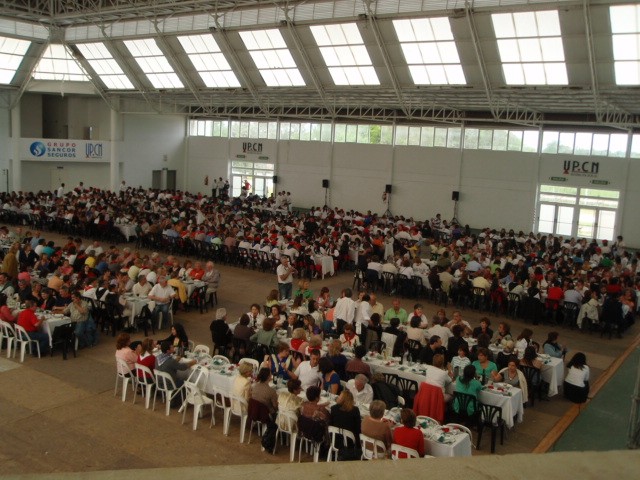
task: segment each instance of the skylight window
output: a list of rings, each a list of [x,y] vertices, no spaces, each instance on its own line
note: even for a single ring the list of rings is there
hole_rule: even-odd
[[[89,44],[76,44],[77,47],[95,72],[108,89],[133,89],[134,86],[103,43],[93,43]]]
[[[239,32],[243,41],[262,77],[267,86],[306,86],[305,82],[301,75],[293,58],[279,30],[275,29],[269,30],[261,30],[243,31]]]
[[[166,58],[153,39],[143,39],[139,40],[130,40],[124,42],[134,58],[153,86],[158,89],[171,88],[182,88],[184,87],[181,81]]]
[[[35,79],[46,80],[74,81],[89,81],[88,77],[82,68],[76,61],[68,50],[67,47],[61,44],[50,44],[46,49],[38,65],[34,71],[33,76]]]
[[[618,85],[640,85],[640,5],[622,5],[610,7],[610,16],[613,46],[613,51],[616,81]]]
[[[0,37],[0,84],[10,84],[14,78],[15,74],[21,63],[29,47],[31,42],[27,41],[4,37]]]
[[[220,88],[239,87],[241,86],[235,74],[220,49],[214,38],[209,34],[203,35],[181,36],[178,39],[206,86],[212,88]]]
[[[355,22],[346,24],[339,24],[311,26],[310,28],[334,82],[337,85],[379,85],[380,83],[361,35]]]
[[[492,14],[492,19],[502,63],[505,80],[508,85],[568,85],[568,80],[559,20],[558,11],[545,11]]]
[[[394,20],[393,23],[414,83],[420,85],[466,84],[466,81],[448,18],[444,17],[433,18]]]

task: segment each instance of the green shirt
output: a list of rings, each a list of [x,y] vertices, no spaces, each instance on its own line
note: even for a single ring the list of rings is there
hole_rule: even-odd
[[[476,360],[471,364],[475,367],[477,376],[483,376],[487,379],[491,379],[491,373],[494,371],[498,371],[497,367],[495,363],[491,361],[488,362],[487,368],[483,370],[478,360]]]
[[[389,323],[392,318],[398,318],[400,321],[400,325],[404,325],[408,323],[408,315],[405,309],[402,308],[401,307],[397,313],[393,308],[389,308],[386,312],[384,316],[385,322]]]
[[[482,389],[482,385],[477,379],[472,379],[468,384],[464,384],[459,377],[456,381],[456,392],[462,393],[466,394],[471,395],[477,399],[479,393]],[[460,407],[458,404],[458,399],[454,396],[453,408],[455,412],[459,413]],[[470,402],[467,408],[467,415],[473,415],[474,413],[473,405]]]

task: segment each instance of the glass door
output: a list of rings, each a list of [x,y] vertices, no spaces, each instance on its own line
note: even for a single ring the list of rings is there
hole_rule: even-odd
[[[566,236],[571,234],[573,226],[574,207],[568,206],[548,204],[541,204],[538,219],[538,232],[543,233],[549,233]]]
[[[577,235],[584,238],[590,239],[594,238],[595,226],[596,226],[597,210],[595,209],[581,208],[579,215]]]

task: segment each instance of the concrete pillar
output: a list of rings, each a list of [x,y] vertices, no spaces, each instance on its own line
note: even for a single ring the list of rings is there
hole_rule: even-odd
[[[120,117],[117,111],[112,109],[110,113],[110,187],[111,191],[118,192],[120,180],[119,175],[118,148],[118,133],[120,125],[119,124]]]
[[[12,144],[11,157],[11,162],[10,166],[12,178],[11,184],[9,188],[13,191],[18,191],[22,190],[21,167],[21,154],[20,150],[21,138],[21,121],[20,102],[11,110],[11,140]]]

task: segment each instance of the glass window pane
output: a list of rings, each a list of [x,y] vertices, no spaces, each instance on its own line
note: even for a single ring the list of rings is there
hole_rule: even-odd
[[[280,140],[289,140],[290,138],[290,123],[288,122],[281,122],[280,127]]]
[[[552,194],[540,193],[540,201],[568,204],[574,205],[576,202],[576,197],[571,197],[565,196]]]
[[[248,137],[249,133],[249,122],[243,121],[244,122],[240,122],[240,136],[243,137]]]
[[[430,147],[432,147],[434,142],[435,132],[435,128],[433,127],[422,127],[421,138],[421,146]]]
[[[479,149],[485,149],[489,150],[492,148],[493,130],[488,130],[484,129],[479,131],[479,140],[478,145]]]
[[[583,237],[589,239],[593,238],[594,234],[594,227],[596,220],[596,209],[589,209],[581,208],[579,215],[577,235],[580,237]]]
[[[224,138],[229,138],[229,121],[222,121],[221,124],[220,132],[220,136]]]
[[[584,188],[580,188],[580,196],[587,196],[603,198],[619,199],[620,193],[619,191],[604,190]]]
[[[337,142],[341,143],[345,142],[346,136],[346,125],[344,124],[336,124],[335,126],[334,141]]]
[[[447,139],[448,129],[444,127],[436,127],[435,129],[434,142],[434,146],[437,147],[446,147],[447,145]]]
[[[249,122],[249,126],[248,135],[250,138],[254,138],[254,139],[259,137],[259,129],[258,122],[252,121],[254,122]]]
[[[559,142],[558,153],[563,154],[573,154],[574,150],[574,146],[575,134],[567,132],[561,132],[559,136]]]
[[[593,134],[593,141],[591,155],[597,155],[606,156],[608,152],[609,146],[609,134]]]
[[[331,139],[332,131],[332,125],[330,124],[323,124],[322,126],[321,141],[326,142],[331,142],[332,138]]]
[[[613,157],[617,157],[622,158],[626,156],[628,138],[628,134],[610,134],[610,140],[608,156]]]
[[[539,133],[538,131],[525,131],[523,139],[523,146],[522,151],[525,152],[534,152],[534,153],[538,151],[538,147]]]
[[[506,151],[507,147],[508,131],[506,130],[495,130],[493,137],[493,144],[492,149],[495,150]]]
[[[386,145],[392,145],[393,143],[393,126],[382,126],[381,131],[381,139],[380,143]]]
[[[464,147],[466,149],[477,149],[478,147],[479,130],[474,128],[465,128],[465,132]]]
[[[240,134],[240,122],[236,121],[232,121],[231,124],[231,138],[239,138]]]
[[[369,126],[367,125],[358,125],[357,128],[357,142],[360,143],[369,143]]]
[[[356,143],[357,141],[357,125],[347,125],[346,140],[346,142],[352,143]]]
[[[579,203],[580,205],[589,206],[603,207],[616,209],[618,206],[618,200],[608,200],[596,198],[581,197]]]
[[[540,192],[549,193],[554,193],[572,195],[577,195],[578,189],[574,187],[570,187],[551,185],[540,185]]]
[[[396,126],[395,139],[395,144],[398,145],[407,145],[408,137],[408,127],[406,126]]]
[[[576,133],[574,154],[579,155],[591,155],[592,136],[594,136],[590,133],[578,132],[580,133]]]
[[[460,148],[461,134],[461,128],[453,127],[448,129],[447,146],[449,148]]]
[[[378,125],[369,125],[368,131],[369,143],[374,144],[380,144],[381,142],[381,134],[382,126]],[[360,126],[361,129],[364,126]]]
[[[259,122],[259,128],[258,135],[260,139],[263,139],[268,138],[268,123],[266,122]]]
[[[277,139],[278,122],[269,122],[268,125],[268,138],[271,139]]]
[[[408,140],[408,145],[412,145],[416,146],[421,144],[420,143],[421,127],[410,127],[409,129]]]
[[[605,239],[609,240],[613,240],[615,228],[615,224],[616,212],[609,210],[601,210],[599,213],[599,218],[597,234],[597,238],[600,240]]]
[[[631,152],[631,158],[640,158],[640,134],[635,134],[633,136]]]
[[[521,131],[509,131],[508,142],[508,150],[513,151],[522,151],[522,146],[523,132]]]
[[[574,212],[574,208],[570,207],[560,206],[558,209],[558,219],[556,227],[556,234],[561,235],[571,235],[572,231],[573,218]]]
[[[309,123],[301,123],[300,126],[300,140],[307,141],[309,141],[311,137],[311,124]]]
[[[321,135],[322,125],[320,124],[314,123],[312,124],[311,125],[311,135],[310,137],[311,141],[320,141]]]
[[[300,124],[298,123],[293,122],[290,124],[290,128],[289,139],[292,140],[299,140],[300,136]]]
[[[543,132],[542,147],[542,153],[556,154],[558,150],[558,140],[559,132],[545,131]]]
[[[555,211],[556,207],[554,205],[540,204],[540,211],[538,223],[538,232],[543,233],[553,233],[554,229],[555,215]]]

